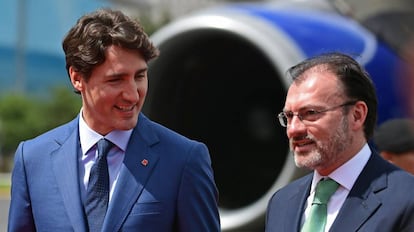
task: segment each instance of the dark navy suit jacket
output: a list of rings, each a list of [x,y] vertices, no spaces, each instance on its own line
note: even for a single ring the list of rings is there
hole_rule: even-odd
[[[188,139],[162,126],[151,121],[141,114],[138,119],[138,123],[131,136],[113,195],[104,222],[102,231],[110,232],[119,231],[161,232],[176,231],[190,232],[209,231],[220,231],[219,215],[217,205],[218,194],[214,181],[210,158],[207,148],[204,144]],[[9,220],[8,231],[77,231],[82,232],[87,231],[87,224],[80,192],[81,185],[78,171],[80,147],[78,129],[78,117],[71,122],[48,132],[34,139],[23,142],[19,145],[15,155],[15,164],[12,175],[12,196],[9,214]]]
[[[414,232],[414,176],[413,176],[384,160],[377,154],[373,152],[368,162],[359,176],[339,212],[330,230],[334,232]],[[293,182],[275,193],[269,203],[266,216],[266,232],[289,232],[300,231],[302,217],[307,198],[309,194],[313,174],[312,173]]]

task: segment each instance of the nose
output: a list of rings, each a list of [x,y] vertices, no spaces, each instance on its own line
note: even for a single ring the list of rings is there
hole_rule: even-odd
[[[133,80],[127,82],[124,87],[123,90],[122,95],[125,100],[132,102],[137,102],[139,99],[138,85],[134,79],[131,79]]]
[[[305,132],[306,127],[304,124],[297,115],[294,115],[287,126],[287,130],[286,130],[288,138],[294,137],[295,136],[299,134],[303,134],[304,130]]]

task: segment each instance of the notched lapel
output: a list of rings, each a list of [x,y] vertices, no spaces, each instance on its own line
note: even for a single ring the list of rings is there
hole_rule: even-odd
[[[66,141],[62,143],[61,147],[51,154],[51,157],[53,165],[53,169],[65,207],[67,211],[67,214],[72,224],[75,231],[85,231],[86,223],[84,216],[83,205],[81,201],[80,185],[78,175],[79,177],[78,168],[78,153],[80,148],[77,130],[74,130],[69,136]]]
[[[297,190],[291,197],[289,201],[289,205],[292,206],[298,206],[298,208],[294,207],[286,207],[286,211],[285,230],[283,231],[300,231],[301,227],[301,222],[302,218],[306,205],[307,198],[309,194],[312,179],[312,175],[309,175],[309,178],[302,182]],[[294,223],[289,223],[289,222],[293,222]],[[304,190],[306,191],[301,191]]]
[[[381,201],[372,191],[366,199],[361,199],[360,196],[348,196],[337,217],[341,220],[335,220],[330,230],[331,231],[343,231],[345,227],[347,231],[357,231],[368,219],[381,205]]]
[[[308,197],[312,180],[312,176],[310,176],[307,180],[300,184],[295,194],[292,194],[292,196],[290,200],[291,203],[292,201],[292,206],[297,205],[303,208],[287,207],[287,218],[286,222],[289,223],[290,219],[294,219],[293,221],[293,225],[289,224],[285,226],[292,228],[284,231],[300,231],[301,225],[302,216],[304,212],[306,205],[306,201]],[[305,191],[302,190],[305,189]]]
[[[330,230],[331,231],[343,231],[345,227],[347,231],[358,231],[363,225],[377,210],[382,204],[381,200],[377,195],[377,193],[387,188],[387,175],[382,172],[382,166],[379,162],[376,154],[370,156],[371,157],[366,166],[363,170],[350,192],[337,216],[341,220],[335,220]],[[372,183],[369,185],[366,183]]]
[[[114,192],[106,215],[103,227],[103,231],[111,232],[119,230],[129,214],[132,208],[142,193],[144,189],[148,179],[157,163],[159,156],[157,153],[151,151],[150,147],[159,140],[156,139],[148,140],[148,138],[143,139],[143,134],[147,135],[153,133],[142,125],[140,125],[133,132],[125,155],[124,160]]]

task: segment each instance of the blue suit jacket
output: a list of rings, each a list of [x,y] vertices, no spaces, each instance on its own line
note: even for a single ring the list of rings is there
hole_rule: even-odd
[[[117,231],[146,231],[157,232],[180,231],[196,232],[203,231],[220,231],[220,227],[217,203],[218,194],[214,181],[210,158],[207,148],[204,144],[190,140],[162,126],[151,121],[141,114],[138,119],[138,123],[132,134],[127,148],[117,184],[112,197],[103,226],[102,231],[112,232]],[[78,129],[78,117],[71,122],[30,140],[20,143],[15,155],[15,163],[12,175],[12,197],[10,206],[8,231],[77,231],[82,232],[88,230],[80,190],[80,185],[78,168],[80,147]],[[148,160],[147,166],[142,164],[142,160]]]
[[[392,165],[374,153],[371,157],[356,181],[348,196],[338,214],[330,230],[334,232],[352,232],[356,231],[373,232],[410,232],[414,231],[414,177]],[[293,182],[275,193],[269,203],[266,218],[266,232],[289,232],[300,231],[301,222],[304,209],[309,192],[313,174],[310,174]]]

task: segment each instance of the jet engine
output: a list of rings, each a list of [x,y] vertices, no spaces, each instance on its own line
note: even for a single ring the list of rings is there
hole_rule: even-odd
[[[393,50],[355,20],[340,14],[327,1],[279,1],[263,4],[243,3],[222,5],[202,10],[175,20],[158,30],[150,37],[160,50],[160,56],[149,64],[149,90],[144,111],[149,117],[189,137],[206,143],[210,151],[216,181],[220,194],[219,201],[222,231],[263,231],[267,203],[273,193],[290,182],[308,172],[295,167],[284,129],[278,124],[277,115],[283,108],[289,80],[285,75],[286,70],[291,66],[306,58],[325,52],[336,51],[344,52],[351,55],[364,65],[374,80],[379,96],[379,122],[392,117],[403,115],[404,111],[396,84],[401,59]]]

